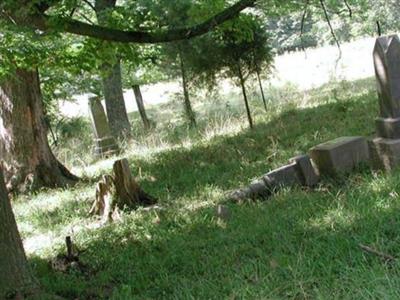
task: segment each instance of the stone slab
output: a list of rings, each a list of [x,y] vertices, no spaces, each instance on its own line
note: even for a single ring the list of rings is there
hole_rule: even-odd
[[[369,141],[368,143],[371,155],[371,162],[373,169],[392,171],[400,166],[400,139],[392,139],[376,138]]]
[[[301,185],[302,182],[298,175],[296,163],[291,163],[291,164],[283,166],[268,173],[263,176],[264,183],[271,189],[271,192],[282,187],[297,185]]]
[[[112,137],[106,137],[102,139],[96,139],[95,142],[95,147],[94,151],[95,155],[102,157],[111,156],[111,155],[118,154],[120,150],[114,138]]]
[[[350,172],[362,163],[369,163],[369,154],[368,145],[366,139],[362,137],[341,137],[334,140],[321,144],[310,149],[310,156],[315,163],[319,171],[320,175],[337,176],[341,174]]]
[[[105,137],[111,136],[111,132],[109,126],[107,117],[99,97],[90,97],[89,100],[89,110],[92,123],[92,125],[95,135],[97,139],[101,139]]]
[[[310,155],[299,155],[289,160],[290,163],[295,163],[296,165],[296,170],[299,178],[300,178],[302,185],[312,187],[318,184],[319,180],[319,176],[316,171],[316,170],[313,165],[309,156]]]
[[[269,186],[264,182],[265,181],[261,179],[259,180],[253,181],[249,186],[251,193],[249,196],[249,198],[254,198],[252,199],[259,198],[266,198],[270,196],[271,194],[271,190]]]
[[[376,125],[377,133],[378,137],[390,139],[400,139],[400,118],[377,118],[376,121]]]
[[[384,118],[396,118],[400,117],[400,41],[397,35],[392,35],[390,36],[384,36],[377,38],[373,52],[373,56],[379,101],[380,111],[380,116]]]

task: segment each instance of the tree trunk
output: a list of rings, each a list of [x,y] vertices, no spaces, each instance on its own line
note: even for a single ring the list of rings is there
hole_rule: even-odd
[[[103,68],[102,80],[103,90],[105,100],[107,115],[111,130],[115,137],[120,139],[129,138],[131,135],[131,127],[126,108],[123,94],[120,61],[113,64],[108,63],[104,63]],[[105,26],[109,25],[107,13],[107,10],[114,8],[117,0],[95,0],[95,6],[96,14],[99,25]]]
[[[115,136],[120,139],[129,138],[131,135],[131,126],[129,121],[124,99],[122,87],[121,69],[120,62],[118,62],[114,65],[104,64],[104,72],[102,80],[103,87],[103,91],[105,100],[107,115],[111,130],[114,135]]]
[[[96,198],[89,213],[102,216],[103,223],[114,220],[119,215],[118,211],[126,208],[131,209],[135,209],[139,206],[149,206],[157,203],[157,200],[143,191],[131,173],[127,159],[116,160],[113,165],[114,177],[105,174],[96,186]]]
[[[262,83],[260,73],[258,66],[256,68],[256,72],[257,76],[260,89],[263,102],[266,113],[268,111],[267,107],[266,100],[264,92]]]
[[[195,127],[197,126],[194,112],[191,105],[189,94],[187,83],[187,79],[185,67],[184,62],[182,55],[182,52],[180,51],[179,55],[181,72],[182,82],[184,97],[184,103],[185,113],[191,127]]]
[[[238,63],[237,67],[238,71],[238,75],[240,82],[244,99],[247,115],[248,120],[250,128],[253,129],[253,122],[250,109],[249,106],[246,90],[245,86],[245,82],[240,64]]]
[[[44,116],[43,106],[39,80],[39,76],[37,70],[33,70],[17,69],[14,74],[10,75],[0,83],[0,156],[4,161],[4,170],[7,187],[10,191],[21,190],[33,190],[42,187],[64,187],[73,184],[79,179],[70,173],[55,157],[50,148],[47,137],[47,128]]]
[[[148,119],[144,105],[142,94],[139,85],[133,85],[132,88],[133,89],[137,105],[141,118],[142,119],[145,130],[149,130],[151,126],[149,119]]]
[[[12,210],[5,186],[3,174],[2,170],[0,170],[0,271],[0,299],[8,299],[21,298],[25,295],[30,294],[38,289],[38,285],[30,272],[17,226]]]

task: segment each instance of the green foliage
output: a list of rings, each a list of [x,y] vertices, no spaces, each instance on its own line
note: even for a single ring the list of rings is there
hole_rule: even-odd
[[[223,75],[234,80],[238,86],[242,75],[244,80],[258,71],[263,70],[263,73],[268,73],[272,66],[273,59],[272,50],[268,42],[268,35],[265,28],[262,26],[261,19],[251,15],[241,14],[239,17],[224,24],[216,31],[212,35],[216,42],[217,51],[218,55],[212,58],[218,63]]]

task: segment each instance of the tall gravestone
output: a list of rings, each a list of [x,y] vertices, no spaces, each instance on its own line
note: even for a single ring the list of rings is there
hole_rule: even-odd
[[[376,120],[377,137],[371,140],[369,144],[374,169],[383,169],[389,171],[397,167],[400,163],[400,41],[397,35],[378,37],[374,49],[373,56],[379,101],[380,115]]]
[[[93,128],[95,135],[95,150],[94,148],[95,155],[102,157],[111,155],[119,153],[119,148],[113,136],[112,138],[111,132],[107,118],[99,97],[89,97],[89,109]]]

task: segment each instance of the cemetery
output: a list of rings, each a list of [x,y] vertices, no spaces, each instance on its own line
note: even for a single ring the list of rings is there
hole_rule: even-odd
[[[400,16],[397,3],[388,1],[295,1],[237,0],[233,1],[151,0],[35,0],[17,1],[5,0],[0,3],[0,201],[0,299],[80,299],[399,299],[400,214]]]

